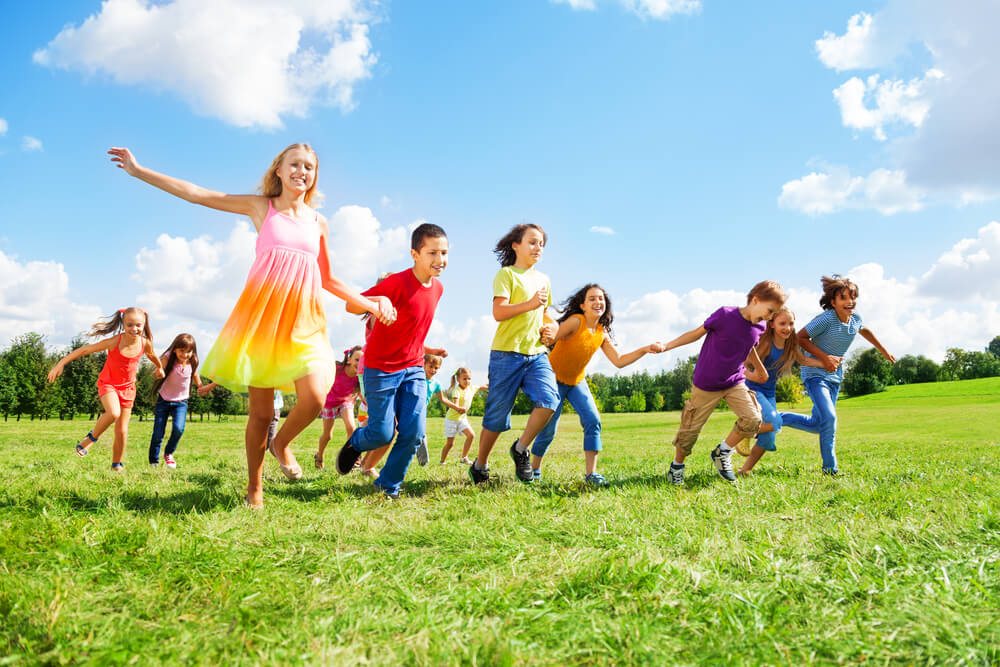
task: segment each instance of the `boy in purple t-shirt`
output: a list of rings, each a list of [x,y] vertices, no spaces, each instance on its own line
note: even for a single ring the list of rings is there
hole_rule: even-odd
[[[685,458],[690,454],[702,428],[723,398],[738,418],[729,435],[712,450],[711,458],[721,476],[728,481],[735,481],[730,459],[738,441],[756,434],[761,422],[761,410],[754,395],[745,386],[744,365],[749,361],[758,372],[755,380],[766,381],[767,373],[754,348],[766,327],[763,321],[770,320],[785,302],[786,296],[780,285],[773,281],[762,281],[753,287],[747,296],[747,305],[743,307],[722,307],[710,315],[703,325],[680,336],[666,345],[667,350],[694,342],[707,334],[695,367],[691,396],[686,402],[682,413],[680,427],[674,439],[675,458],[670,467],[669,480],[674,484],[683,484]]]

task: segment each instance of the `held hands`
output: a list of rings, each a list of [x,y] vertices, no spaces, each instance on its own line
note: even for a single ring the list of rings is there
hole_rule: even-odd
[[[161,379],[165,377],[165,373],[163,368],[157,368],[153,370],[154,378],[159,379]]]
[[[197,392],[200,397],[203,397],[208,395],[213,387],[210,385],[205,385],[198,388]]]
[[[651,344],[647,347],[647,353],[654,354],[662,353],[667,349],[665,344],[658,341]]]
[[[381,322],[385,325],[391,325],[396,319],[396,311],[391,302],[387,297],[381,296],[375,296],[370,299],[376,307],[370,312]]]
[[[111,161],[120,168],[125,170],[130,176],[136,176],[139,166],[133,155],[128,148],[122,148],[112,147],[107,151],[109,155],[112,155]]]
[[[539,331],[541,342],[547,346],[554,344],[556,334],[558,330],[558,326],[554,323],[543,324]]]

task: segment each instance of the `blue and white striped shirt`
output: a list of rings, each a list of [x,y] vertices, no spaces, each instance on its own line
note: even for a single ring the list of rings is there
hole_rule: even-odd
[[[863,327],[862,317],[856,313],[852,313],[847,323],[841,322],[835,311],[831,309],[825,311],[816,317],[806,325],[805,329],[814,345],[830,356],[844,356],[847,352],[855,337]],[[809,379],[818,377],[830,382],[840,384],[843,378],[843,364],[833,372],[829,372],[822,368],[802,366],[801,371],[801,377],[804,382]],[[803,350],[806,356],[812,356]]]

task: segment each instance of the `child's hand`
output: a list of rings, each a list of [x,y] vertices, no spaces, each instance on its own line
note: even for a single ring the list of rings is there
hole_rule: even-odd
[[[653,354],[657,354],[666,351],[666,345],[663,343],[658,341],[649,345],[646,352]]]
[[[551,324],[546,324],[540,327],[540,338],[542,343],[549,346],[555,342],[555,338],[558,328],[556,324],[550,323]]]
[[[547,288],[543,287],[537,291],[533,297],[529,301],[533,304],[532,309],[536,308],[541,307],[546,305],[548,301],[548,297]]]
[[[200,397],[208,396],[213,387],[212,385],[205,385],[198,388],[197,392]]]
[[[49,372],[47,375],[47,381],[50,383],[54,382],[61,374],[64,367],[61,362],[55,365]]]
[[[161,368],[156,368],[153,373],[155,378],[157,379],[161,379],[165,377],[165,373],[163,369]]]
[[[113,147],[108,150],[108,154],[112,155],[111,161],[124,170],[131,176],[135,176],[138,171],[139,165],[130,151],[126,148],[117,148]]]
[[[824,367],[828,372],[832,372],[836,371],[842,361],[842,357],[835,356],[831,356],[827,355],[823,361]]]
[[[445,348],[431,348],[427,347],[426,352],[429,354],[442,357],[443,358],[447,358],[448,354]]]
[[[392,324],[396,319],[396,311],[391,302],[387,297],[381,296],[375,296],[370,298],[376,306],[375,310],[371,311],[374,316],[381,322],[387,326]]]
[[[462,415],[466,414],[468,409],[464,407],[458,407],[456,410],[457,413]]]
[[[884,356],[890,363],[895,364],[896,360],[895,356],[887,352],[886,352]]]

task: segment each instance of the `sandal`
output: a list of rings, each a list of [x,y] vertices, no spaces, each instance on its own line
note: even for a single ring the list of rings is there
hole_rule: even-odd
[[[324,459],[320,458],[317,452],[314,456],[314,465],[316,469],[324,470],[323,460]]]
[[[303,475],[302,467],[296,462],[289,466],[279,463],[280,470],[288,480],[293,481],[301,479]]]
[[[89,454],[89,450],[81,445],[76,443],[75,450],[78,457],[85,457]]]

